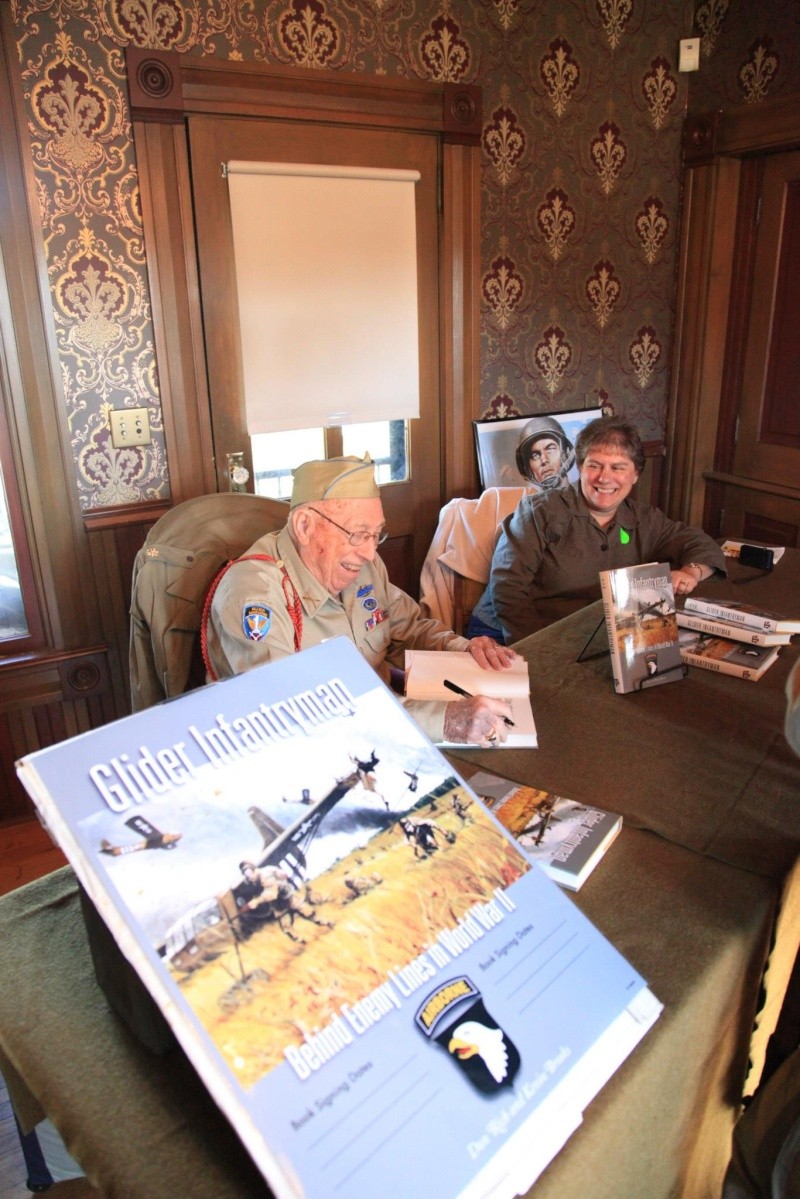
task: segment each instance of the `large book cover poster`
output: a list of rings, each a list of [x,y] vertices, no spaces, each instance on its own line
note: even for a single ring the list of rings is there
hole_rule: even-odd
[[[387,1177],[402,1177],[408,1194],[509,1195],[531,1183],[579,1122],[584,1106],[651,1025],[660,1008],[639,975],[542,873],[531,866],[349,642],[340,639],[195,692],[30,756],[18,768],[39,809],[125,953],[153,994],[196,1068],[278,1196],[380,1195]]]

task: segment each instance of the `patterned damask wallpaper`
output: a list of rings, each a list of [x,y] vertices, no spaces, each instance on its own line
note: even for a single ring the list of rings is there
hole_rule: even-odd
[[[316,68],[478,83],[483,87],[481,403],[484,416],[503,416],[607,404],[635,419],[646,439],[663,437],[669,379],[680,194],[680,134],[691,82],[693,109],[759,100],[799,86],[797,0],[709,0],[696,6],[689,0],[15,0],[13,8],[64,389],[81,505],[91,510],[170,496],[122,48],[128,45]],[[148,407],[154,442],[144,449],[115,450],[110,444],[107,412],[119,406]],[[677,74],[678,40],[695,32],[702,34],[702,70],[697,77]]]

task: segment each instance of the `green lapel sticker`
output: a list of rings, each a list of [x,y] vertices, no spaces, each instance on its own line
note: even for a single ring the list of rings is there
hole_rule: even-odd
[[[630,542],[630,535],[624,528],[620,528],[620,540],[621,544],[625,545]]]

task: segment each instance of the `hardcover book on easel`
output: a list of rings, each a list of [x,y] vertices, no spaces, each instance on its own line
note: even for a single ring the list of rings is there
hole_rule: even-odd
[[[686,672],[681,655],[670,563],[649,563],[599,573],[601,592],[611,658],[615,691],[619,693],[629,693],[683,678]]]

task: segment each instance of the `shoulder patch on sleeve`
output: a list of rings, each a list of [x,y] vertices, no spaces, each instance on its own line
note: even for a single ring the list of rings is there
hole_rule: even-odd
[[[242,626],[245,637],[249,640],[257,642],[263,640],[269,632],[272,616],[271,608],[265,604],[252,602],[243,605]]]

